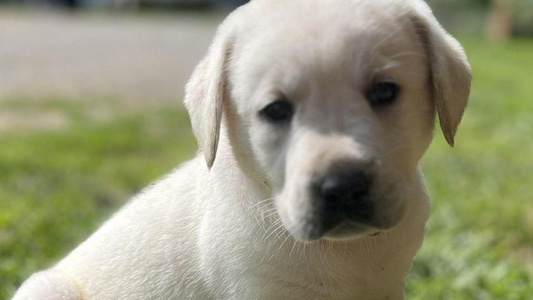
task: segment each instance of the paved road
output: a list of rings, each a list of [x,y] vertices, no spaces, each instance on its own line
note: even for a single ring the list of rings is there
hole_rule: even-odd
[[[221,15],[188,14],[127,16],[123,15],[81,14],[72,15],[46,12],[10,12],[0,11],[0,100],[13,95],[26,95],[40,97],[47,95],[64,95],[85,98],[100,96],[111,96],[124,99],[141,99],[149,101],[165,101],[182,98],[185,83],[196,64],[205,53],[218,24],[222,19]]]

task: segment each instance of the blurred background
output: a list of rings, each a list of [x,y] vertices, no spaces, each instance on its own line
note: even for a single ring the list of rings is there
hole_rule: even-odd
[[[84,239],[133,195],[195,153],[196,147],[182,103],[184,86],[194,67],[205,53],[217,26],[230,11],[247,1],[238,0],[0,0],[0,299],[8,299],[24,279],[33,272],[51,265]],[[533,299],[533,203],[529,184],[533,184],[533,0],[430,0],[431,5],[442,24],[463,43],[473,68],[474,80],[470,104],[453,149],[447,147],[439,131],[423,162],[433,208],[425,241],[408,280],[407,299]]]

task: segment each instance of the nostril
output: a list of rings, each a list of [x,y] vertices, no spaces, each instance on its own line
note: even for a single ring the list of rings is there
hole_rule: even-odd
[[[337,177],[332,176],[328,176],[321,182],[320,187],[320,191],[319,193],[322,198],[327,201],[333,201],[344,197],[350,192],[348,185],[344,181]]]
[[[323,178],[319,181],[318,185],[317,196],[327,203],[327,205],[349,204],[349,203],[362,197],[369,193],[371,182],[370,176],[369,176],[363,172],[348,172],[350,173],[331,174]]]
[[[350,186],[351,187],[351,191],[352,197],[359,197],[368,194],[371,183],[371,181],[370,176],[369,176],[365,174],[358,174],[352,178],[352,182]]]

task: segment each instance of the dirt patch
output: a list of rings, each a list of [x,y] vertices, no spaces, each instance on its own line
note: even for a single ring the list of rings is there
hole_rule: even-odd
[[[525,247],[517,250],[513,252],[512,257],[513,259],[526,267],[527,267],[527,269],[533,273],[533,248],[531,247]]]
[[[19,132],[59,130],[68,127],[69,121],[64,113],[53,111],[44,111],[42,112],[0,112],[0,134]]]

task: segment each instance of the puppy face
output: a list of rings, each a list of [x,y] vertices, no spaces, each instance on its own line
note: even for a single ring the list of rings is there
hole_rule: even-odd
[[[239,116],[250,141],[251,151],[272,185],[275,205],[286,228],[295,236],[304,240],[351,237],[358,234],[391,228],[400,222],[410,202],[409,180],[416,170],[417,163],[430,141],[435,110],[430,95],[428,58],[412,24],[405,18],[398,18],[393,11],[383,11],[372,5],[360,5],[349,13],[311,1],[317,14],[289,9],[290,15],[282,10],[239,35],[245,46],[233,49],[232,83]]]
[[[430,143],[436,109],[445,135],[451,145],[468,96],[470,80],[469,68],[463,50],[438,24],[422,0],[395,1],[391,0],[326,1],[318,0],[256,0],[235,12],[223,26],[207,57],[198,68],[189,85],[186,103],[190,111],[194,129],[209,166],[214,162],[223,105],[230,138],[235,155],[251,167],[247,171],[266,177],[280,218],[289,232],[299,239],[308,241],[321,238],[342,239],[389,229],[400,223],[408,211],[415,192],[413,188],[418,162]]]

